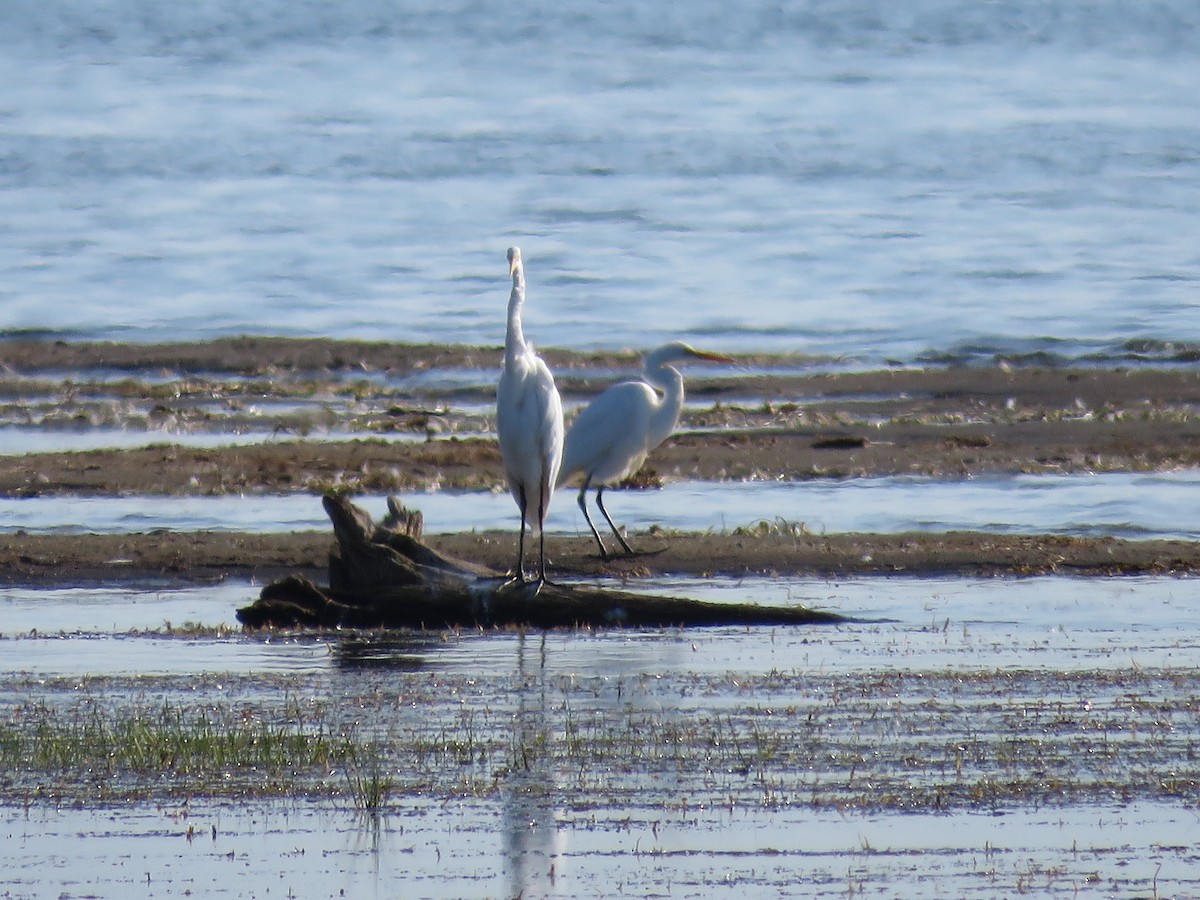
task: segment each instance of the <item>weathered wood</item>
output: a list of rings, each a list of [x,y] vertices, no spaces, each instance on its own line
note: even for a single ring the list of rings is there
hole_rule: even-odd
[[[343,496],[325,495],[323,505],[332,522],[337,545],[330,555],[328,588],[319,587],[306,578],[294,574],[267,585],[253,604],[236,612],[240,622],[253,629],[272,626],[433,628],[476,627],[642,627],[812,624],[845,621],[840,615],[801,607],[775,608],[749,604],[720,604],[675,597],[654,596],[573,583],[548,582],[536,592],[532,585],[512,584],[503,575],[472,563],[442,555],[420,541],[421,515],[404,509],[393,497],[389,502],[389,514],[381,525]]]

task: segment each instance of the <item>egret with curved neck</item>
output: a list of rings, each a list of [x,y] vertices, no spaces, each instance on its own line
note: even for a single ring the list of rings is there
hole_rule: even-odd
[[[679,419],[684,399],[683,376],[672,364],[694,359],[722,362],[734,362],[730,357],[696,350],[680,340],[661,346],[646,356],[643,364],[644,380],[626,381],[610,387],[585,408],[572,425],[566,438],[558,481],[560,485],[581,472],[583,479],[577,501],[598,544],[601,557],[607,558],[608,552],[586,509],[586,493],[590,487],[596,486],[596,504],[626,554],[634,553],[613,522],[602,502],[604,488],[629,477],[641,467],[648,455],[672,433]]]
[[[497,393],[497,434],[509,488],[520,510],[521,522],[518,558],[514,579],[519,582],[526,581],[524,569],[524,541],[527,522],[540,533],[537,587],[546,581],[544,526],[562,457],[564,434],[561,400],[550,369],[524,339],[521,312],[525,299],[525,276],[519,247],[511,247],[507,254],[512,285],[508,308],[504,360]]]

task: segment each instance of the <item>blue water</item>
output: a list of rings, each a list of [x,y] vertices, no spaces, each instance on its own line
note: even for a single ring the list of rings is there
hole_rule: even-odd
[[[1052,534],[1147,539],[1200,540],[1200,513],[1195,502],[1200,470],[1146,474],[1064,475],[1018,475],[951,481],[903,476],[803,482],[679,482],[660,490],[614,490],[606,493],[606,506],[617,522],[636,533],[655,526],[670,530],[725,533],[766,528],[802,531],[813,534],[978,531],[1000,534]],[[329,523],[318,498],[307,494],[269,495],[72,497],[51,495],[25,498],[0,497],[0,533],[144,533],[156,530],[273,532],[328,531]],[[437,492],[405,494],[402,501],[423,513],[428,534],[517,528],[517,510],[506,492]],[[556,493],[547,520],[548,532],[588,536],[588,527],[574,501],[574,488]],[[355,500],[378,520],[386,514],[385,497],[371,496]],[[671,537],[640,534],[633,540],[645,549],[671,542]],[[601,529],[605,526],[592,505],[591,514]]]
[[[1014,579],[943,579],[915,577],[838,580],[775,577],[728,580],[674,578],[643,582],[634,589],[719,603],[754,603],[769,607],[801,605],[833,611],[862,620],[832,629],[707,629],[687,631],[685,641],[672,631],[558,632],[547,635],[550,666],[565,673],[591,673],[615,679],[634,672],[658,680],[697,672],[709,675],[806,671],[860,676],[886,669],[890,674],[968,670],[1044,668],[1049,651],[1060,672],[1122,670],[1133,660],[1144,670],[1189,666],[1200,624],[1199,588],[1193,580],[1130,577],[1102,581],[1055,576]],[[5,671],[53,677],[243,673],[319,674],[342,665],[330,649],[343,641],[337,637],[276,636],[268,641],[216,637],[184,641],[172,636],[129,635],[189,623],[206,627],[238,629],[236,610],[253,601],[262,588],[243,581],[199,587],[19,588],[0,586],[0,638],[5,639]],[[461,639],[373,641],[375,658],[405,657],[437,673],[499,678],[512,671],[523,642],[520,634],[491,634],[483,642],[468,634]]]
[[[781,349],[875,362],[1044,352],[1060,357],[1195,359],[1200,348],[1200,240],[1200,5],[1193,0],[1061,0],[745,3],[392,3],[383,0],[207,2],[7,0],[0,16],[0,333],[152,340],[248,332],[499,344],[507,291],[504,247],[522,245],[531,282],[526,331],[540,346],[647,348],[676,335],[719,350]]]

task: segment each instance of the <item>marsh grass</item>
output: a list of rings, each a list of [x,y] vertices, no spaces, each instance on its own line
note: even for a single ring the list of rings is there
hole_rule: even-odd
[[[396,786],[392,778],[386,774],[386,762],[383,748],[376,742],[362,744],[349,744],[349,757],[346,762],[345,773],[351,798],[358,809],[375,814],[383,809]]]
[[[167,796],[321,796],[346,800],[365,812],[383,812],[401,796],[497,796],[516,790],[569,789],[573,805],[702,803],[738,806],[943,810],[1138,797],[1194,798],[1200,778],[1194,721],[1198,683],[1195,674],[1085,673],[1049,678],[1044,672],[1004,670],[859,676],[771,673],[756,677],[700,674],[619,679],[534,675],[488,679],[426,674],[338,679],[336,691],[322,678],[223,677],[206,682],[175,677],[13,685],[7,697],[41,696],[0,706],[0,800],[72,799],[82,802]]]
[[[306,724],[301,720],[268,721],[247,710],[210,708],[190,709],[165,702],[151,710],[107,709],[98,705],[84,705],[67,714],[44,705],[25,706],[0,726],[0,767],[10,773],[22,773],[58,785],[74,781],[95,784],[101,792],[121,793],[166,781],[196,788],[237,785],[250,790],[256,781],[262,790],[280,789],[298,773],[323,771],[355,758],[358,751],[354,732],[335,733],[322,724]]]
[[[815,534],[804,521],[791,521],[780,516],[773,519],[761,519],[748,525],[736,527],[732,533],[738,536],[761,538],[782,536],[791,537],[808,537]]]

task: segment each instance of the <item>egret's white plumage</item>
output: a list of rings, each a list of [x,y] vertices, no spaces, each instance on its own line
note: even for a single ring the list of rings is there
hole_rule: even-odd
[[[524,536],[527,521],[540,532],[538,583],[545,582],[544,523],[559,470],[563,451],[564,431],[561,401],[550,369],[524,338],[520,311],[525,300],[525,279],[520,250],[514,247],[507,250],[512,286],[508,307],[504,362],[497,393],[497,427],[499,443],[509,487],[521,513],[518,563],[515,575],[517,580],[524,581]]]
[[[595,485],[597,505],[626,553],[633,552],[610,518],[602,502],[603,488],[633,474],[641,467],[648,455],[670,435],[678,422],[684,398],[683,375],[670,364],[691,359],[732,362],[729,357],[696,350],[683,342],[675,341],[662,346],[647,355],[643,365],[645,380],[626,381],[608,388],[580,413],[567,434],[558,480],[560,485],[576,474],[584,475],[578,503],[600,548],[601,557],[608,554],[586,508],[586,491]]]

